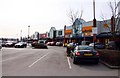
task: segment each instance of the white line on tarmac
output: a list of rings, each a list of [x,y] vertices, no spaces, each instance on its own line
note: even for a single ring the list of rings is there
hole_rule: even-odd
[[[67,57],[68,65],[69,65],[69,69],[73,68],[71,66],[71,65],[69,57]]]
[[[36,63],[49,54],[48,52],[47,54],[46,54],[34,62],[30,65],[27,67],[31,67]]]
[[[15,58],[11,58],[4,60],[0,61],[0,63],[6,61],[13,59]]]

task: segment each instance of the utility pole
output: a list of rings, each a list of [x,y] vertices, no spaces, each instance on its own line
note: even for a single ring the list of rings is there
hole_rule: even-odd
[[[93,11],[94,15],[93,24],[93,29],[94,31],[93,36],[94,48],[95,49],[96,36],[96,31],[97,31],[96,27],[96,23],[95,12],[95,0],[93,0]]]

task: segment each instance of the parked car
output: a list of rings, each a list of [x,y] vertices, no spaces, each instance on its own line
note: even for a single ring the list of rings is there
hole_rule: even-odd
[[[5,46],[7,42],[3,42],[1,43],[2,47],[6,47]]]
[[[107,47],[108,45],[108,49],[115,50],[120,50],[120,41],[112,41],[108,42]]]
[[[83,41],[82,40],[81,45],[88,45],[92,42],[88,41]]]
[[[5,47],[15,47],[13,46],[17,43],[14,41],[7,41],[7,44],[6,42]]]
[[[50,46],[55,46],[56,45],[56,41],[52,41],[51,43],[50,41]]]
[[[37,41],[33,41],[31,44],[32,48],[33,47],[37,44]]]
[[[47,45],[51,46],[55,46],[56,45],[56,41],[51,41],[53,42],[47,42]]]
[[[51,45],[51,42],[47,42],[47,45]]]
[[[34,46],[34,48],[47,49],[48,49],[48,48],[44,41],[43,40],[39,40]]]
[[[97,43],[93,44],[95,43],[90,43],[89,46],[94,47],[95,45],[95,49],[104,49],[105,47],[105,45],[101,43]]]
[[[73,63],[76,64],[80,62],[90,62],[98,64],[99,62],[99,53],[93,49],[94,48],[87,45],[78,45],[80,46],[76,46],[74,50],[74,51],[71,52],[70,56],[73,60]]]
[[[56,42],[56,46],[62,46],[63,44],[63,42]]]
[[[14,47],[17,48],[26,48],[27,47],[27,43],[25,42],[18,42],[20,43],[16,43]]]

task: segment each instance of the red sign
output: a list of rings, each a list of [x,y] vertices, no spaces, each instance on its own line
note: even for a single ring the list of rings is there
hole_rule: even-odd
[[[46,38],[48,36],[45,34],[40,34],[40,38]]]

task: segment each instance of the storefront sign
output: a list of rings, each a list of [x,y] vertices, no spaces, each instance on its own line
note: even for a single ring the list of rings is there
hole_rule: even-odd
[[[72,29],[67,30],[63,31],[66,33],[64,34],[72,34]]]
[[[86,27],[82,27],[82,31],[83,33],[86,32],[92,32],[92,26],[84,26]]]

